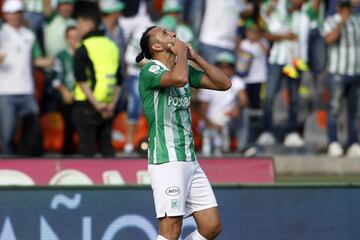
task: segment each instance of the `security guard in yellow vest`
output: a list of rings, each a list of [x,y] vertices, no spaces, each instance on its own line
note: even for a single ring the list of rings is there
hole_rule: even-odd
[[[74,93],[74,123],[80,138],[79,149],[80,154],[84,156],[94,156],[98,147],[101,154],[106,157],[110,157],[114,156],[114,152],[111,142],[111,134],[114,109],[118,100],[120,92],[120,86],[122,78],[120,70],[120,66],[119,51],[115,43],[105,36],[103,32],[99,31],[100,17],[98,10],[92,7],[80,8],[76,14],[78,32],[82,38],[81,46],[75,51],[74,72],[76,81],[76,85]]]

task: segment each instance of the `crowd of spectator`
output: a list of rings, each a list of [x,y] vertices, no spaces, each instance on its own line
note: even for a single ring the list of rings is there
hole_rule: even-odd
[[[3,155],[42,155],[43,132],[40,117],[50,112],[60,112],[64,123],[62,153],[94,156],[98,149],[103,156],[113,156],[111,127],[117,114],[126,113],[127,118],[123,122],[126,139],[122,151],[132,153],[140,147],[135,142],[139,121],[142,116],[138,87],[140,67],[134,59],[140,51],[139,41],[142,34],[148,26],[157,25],[175,32],[178,38],[192,45],[203,57],[220,68],[232,79],[233,87],[224,93],[207,90],[193,91],[192,106],[199,117],[195,127],[201,142],[199,148],[205,156],[218,156],[233,151],[248,155],[256,155],[256,146],[272,146],[278,142],[288,148],[306,148],[307,142],[304,136],[306,121],[311,113],[326,112],[324,134],[327,138],[325,147],[328,155],[338,157],[345,154],[350,157],[360,157],[360,149],[358,129],[360,125],[360,0],[144,0],[0,0],[1,10],[0,38],[0,148]],[[344,129],[337,125],[345,111],[347,140],[343,142],[337,134],[343,135]],[[309,110],[303,118],[302,99],[312,93]],[[276,112],[283,112],[283,108],[287,109],[286,122],[276,120]],[[104,39],[111,40],[115,47],[107,44]],[[311,80],[313,91],[305,83]],[[39,79],[43,79],[42,88],[38,86]],[[319,82],[324,82],[324,89],[319,87]],[[256,121],[261,124],[254,127]]]

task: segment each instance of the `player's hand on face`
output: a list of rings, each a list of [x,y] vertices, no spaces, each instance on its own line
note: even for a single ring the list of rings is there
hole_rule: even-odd
[[[176,55],[179,55],[184,54],[186,57],[188,49],[185,43],[178,39],[174,38],[173,43],[169,43],[168,46],[172,52]]]
[[[193,48],[191,44],[186,44],[187,46],[188,51],[187,52],[187,58],[190,60],[194,61],[198,56],[198,55]]]

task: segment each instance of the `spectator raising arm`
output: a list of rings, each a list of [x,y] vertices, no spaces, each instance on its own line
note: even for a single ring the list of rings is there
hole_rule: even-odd
[[[322,0],[312,0],[312,7],[315,12],[319,12],[320,11],[321,1]]]
[[[51,4],[51,0],[43,0],[43,12],[45,17],[47,17],[51,15],[53,11]]]

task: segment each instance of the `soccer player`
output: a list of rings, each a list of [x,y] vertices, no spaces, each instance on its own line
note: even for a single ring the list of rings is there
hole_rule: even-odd
[[[191,128],[190,99],[190,87],[220,90],[228,90],[231,86],[231,82],[227,76],[216,67],[207,62],[193,50],[191,46],[177,39],[175,34],[163,28],[153,26],[147,29],[143,34],[140,42],[141,52],[135,60],[140,63],[144,58],[151,60],[143,66],[140,75],[139,89],[143,107],[149,126],[148,136],[149,134],[148,166],[154,198],[156,213],[159,220],[159,233],[158,240],[177,240],[181,234],[182,221],[184,217],[193,216],[197,224],[197,229],[186,238],[186,240],[200,240],[215,239],[221,230],[221,225],[216,200],[208,179],[199,165],[195,156],[193,136]],[[203,71],[198,70],[187,63],[190,59],[199,66]]]

